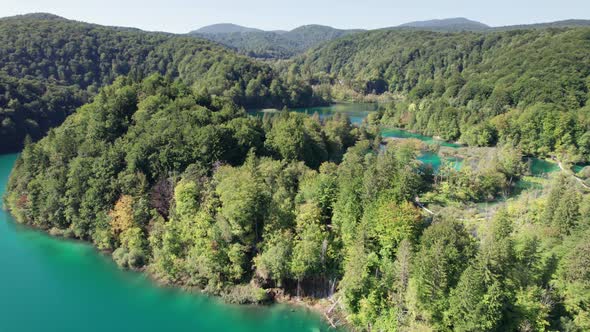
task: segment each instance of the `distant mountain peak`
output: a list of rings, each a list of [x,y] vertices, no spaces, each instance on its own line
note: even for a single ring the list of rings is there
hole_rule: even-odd
[[[48,20],[67,20],[67,19],[57,15],[50,13],[39,12],[37,13],[30,13],[21,15],[17,15],[8,17],[4,17],[7,19],[12,19],[10,18],[19,19],[27,19]]]
[[[242,26],[236,24],[228,23],[220,23],[206,26],[189,33],[210,34],[235,33],[256,32],[261,32],[264,30]]]
[[[428,29],[453,30],[483,30],[491,28],[483,23],[465,18],[461,17],[455,17],[457,18],[436,19],[421,21],[417,21],[405,23],[398,26],[399,27],[409,28]]]
[[[289,31],[283,30],[268,31],[240,26],[235,24],[227,23],[210,25],[190,32],[187,34],[210,40],[234,49],[243,54],[259,58],[287,58],[305,51],[310,48],[323,42],[335,39],[348,34],[359,32],[360,30],[349,30],[337,29],[329,26],[316,24],[311,24],[300,26]]]
[[[317,28],[328,29],[337,29],[330,26],[317,24],[306,24],[295,28],[292,30],[303,29]]]

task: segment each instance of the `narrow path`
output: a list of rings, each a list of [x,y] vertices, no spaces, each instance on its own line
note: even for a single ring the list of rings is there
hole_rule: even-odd
[[[435,215],[435,213],[427,208],[420,202],[418,197],[415,197],[415,203],[422,209],[428,213],[432,215]]]
[[[571,170],[567,170],[567,169],[563,167],[562,162],[554,158],[557,162],[559,167],[563,172],[572,176],[585,188],[590,190],[590,186],[589,186],[581,179],[574,174]]]

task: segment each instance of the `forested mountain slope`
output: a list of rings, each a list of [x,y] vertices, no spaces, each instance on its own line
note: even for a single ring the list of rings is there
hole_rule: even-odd
[[[388,29],[407,29],[431,31],[444,32],[459,32],[463,31],[480,32],[486,32],[531,29],[562,28],[585,27],[590,27],[590,20],[573,19],[549,22],[500,26],[489,26],[480,22],[467,19],[468,18],[449,18],[447,19],[438,19],[405,23]]]
[[[48,129],[59,124],[78,107],[94,96],[100,87],[110,83],[118,76],[125,75],[140,78],[152,73],[158,73],[181,79],[204,96],[215,95],[225,95],[241,106],[275,106],[305,104],[311,103],[311,90],[291,80],[289,88],[274,74],[269,66],[236,54],[232,51],[208,41],[192,37],[183,37],[161,33],[151,33],[129,28],[108,27],[72,21],[48,14],[33,14],[0,19],[0,142],[0,152],[14,151],[20,148],[27,135],[34,139],[42,137]]]
[[[352,34],[362,30],[343,30],[321,25],[307,25],[299,27],[290,31],[264,31],[250,28],[240,29],[215,29],[216,25],[203,28],[190,32],[189,35],[196,36],[211,40],[235,49],[239,52],[257,58],[288,58],[303,52],[309,48],[345,35]]]
[[[585,27],[590,27],[590,20],[576,19],[570,19],[568,20],[563,20],[550,22],[538,23],[527,24],[515,25],[504,26],[494,27],[491,29],[498,30],[505,30],[528,29],[533,29],[556,28],[562,28]]]
[[[590,118],[588,104],[590,85],[590,28],[518,30],[488,33],[441,33],[422,31],[401,31],[389,30],[373,31],[344,37],[313,49],[295,60],[295,68],[313,84],[331,87],[333,93],[346,91],[350,94],[391,94],[402,98],[390,106],[385,116],[387,124],[409,128],[450,140],[460,139],[472,145],[487,145],[501,142],[519,145],[529,154],[547,154],[557,150],[573,159],[588,160],[590,156]]]
[[[189,32],[189,35],[208,39],[234,49],[240,53],[256,58],[271,59],[284,59],[292,57],[304,52],[310,48],[344,36],[366,31],[362,29],[337,29],[327,26],[312,24],[299,27],[290,31],[266,31],[225,23],[211,25]],[[585,27],[590,26],[590,20],[567,20],[552,22],[523,25],[492,27],[482,23],[464,18],[448,18],[404,23],[394,27],[387,27],[382,30],[399,30],[446,32],[487,32],[528,29],[564,28],[571,27]]]

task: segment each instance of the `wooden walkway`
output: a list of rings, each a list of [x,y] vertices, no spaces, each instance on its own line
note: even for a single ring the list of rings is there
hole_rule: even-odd
[[[580,178],[576,176],[573,172],[573,171],[565,169],[562,164],[560,160],[554,159],[556,160],[561,171],[574,177],[574,179],[578,181],[584,188],[590,190],[590,186],[589,186]]]

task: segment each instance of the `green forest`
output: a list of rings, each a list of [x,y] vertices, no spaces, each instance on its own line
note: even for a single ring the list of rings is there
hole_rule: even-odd
[[[315,301],[331,298],[334,318],[354,331],[590,331],[590,193],[583,181],[567,170],[556,172],[548,178],[532,177],[526,157],[554,158],[567,164],[590,161],[590,28],[545,28],[504,31],[451,33],[407,30],[381,30],[355,33],[323,44],[289,60],[261,61],[238,54],[227,48],[199,38],[82,23],[39,14],[0,19],[0,152],[22,150],[11,174],[3,203],[17,221],[62,237],[86,240],[108,255],[122,268],[145,272],[161,283],[211,293],[234,303],[264,303],[291,297]],[[401,128],[464,144],[461,168],[447,162],[437,169],[419,159],[425,151],[443,151],[441,146],[410,139],[383,140],[381,130],[386,127]],[[379,101],[380,107],[357,126],[342,113],[327,118],[289,111],[289,107],[353,100]],[[283,108],[257,117],[245,110],[266,107]]]
[[[78,107],[91,100],[102,86],[112,83],[117,76],[126,75],[139,79],[153,73],[181,79],[203,96],[216,95],[228,97],[238,104],[248,107],[273,107],[308,105],[315,104],[311,87],[290,76],[288,83],[276,75],[269,65],[255,61],[216,44],[201,39],[161,33],[151,33],[125,28],[107,27],[72,21],[45,14],[34,14],[0,19],[0,139],[3,143],[0,147],[0,152],[16,151],[22,147],[26,137],[36,140],[44,136],[48,130],[60,124]]]
[[[156,74],[138,82],[130,78],[119,78],[40,141],[26,146],[10,178],[5,204],[19,221],[59,235],[91,241],[100,249],[111,253],[121,267],[144,270],[162,282],[185,287],[196,287],[238,303],[268,301],[267,289],[279,289],[297,296],[323,297],[339,292],[347,321],[360,330],[391,331],[399,329],[424,329],[470,331],[491,330],[584,330],[590,328],[589,313],[586,308],[590,288],[586,258],[590,219],[590,196],[565,175],[556,177],[545,190],[537,191],[499,209],[491,220],[463,220],[461,206],[467,202],[490,202],[515,189],[512,181],[526,175],[521,149],[505,147],[495,151],[492,159],[477,167],[444,168],[437,173],[416,159],[419,152],[411,141],[392,142],[381,148],[377,125],[368,122],[355,128],[346,117],[336,116],[326,120],[286,111],[262,117],[250,117],[227,97],[203,98],[185,85]],[[433,217],[414,204],[417,196],[439,202],[443,208]]]
[[[198,38],[81,23],[45,14],[37,14],[0,19],[0,118],[0,137],[5,142],[0,151],[18,151],[28,135],[34,142],[60,123],[78,107],[92,100],[100,88],[123,74],[139,80],[153,73],[180,79],[203,96],[215,95],[229,97],[237,104],[246,108],[311,106],[337,101],[378,99],[387,105],[381,124],[408,129],[473,146],[515,145],[521,147],[526,155],[558,156],[572,162],[586,162],[590,153],[590,112],[586,104],[589,94],[590,28],[555,28],[482,32],[446,33],[395,29],[354,33],[323,44],[292,60],[269,62],[256,61],[213,43]],[[310,45],[320,42],[326,33],[330,39],[340,35],[311,26],[289,31],[298,41],[307,40]]]
[[[590,95],[590,28],[566,29],[543,29],[482,33],[442,33],[422,31],[402,31],[388,30],[374,31],[345,37],[321,46],[294,60],[294,66],[328,99],[362,99],[369,95],[389,96],[383,124],[409,129],[474,146],[493,146],[497,144],[507,144],[521,147],[526,154],[547,156],[558,153],[563,160],[588,161],[590,157],[590,108],[586,105]]]

